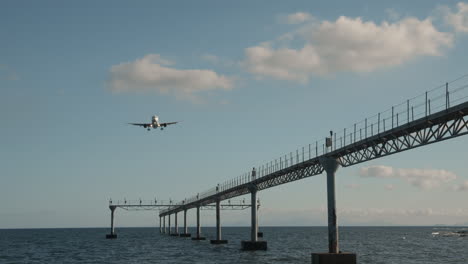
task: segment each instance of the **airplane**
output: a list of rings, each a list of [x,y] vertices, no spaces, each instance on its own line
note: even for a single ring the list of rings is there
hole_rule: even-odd
[[[160,128],[162,131],[166,126],[170,125],[178,123],[178,122],[159,123],[159,117],[155,115],[156,116],[152,116],[152,120],[151,123],[129,123],[129,124],[137,126],[141,126],[147,129],[149,132],[151,128],[155,129]]]

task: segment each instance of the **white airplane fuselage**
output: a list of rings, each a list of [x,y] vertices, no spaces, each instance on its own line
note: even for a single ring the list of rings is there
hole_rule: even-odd
[[[151,126],[151,127],[156,129],[156,128],[160,127],[159,118],[158,116],[154,115],[153,117],[152,115]]]

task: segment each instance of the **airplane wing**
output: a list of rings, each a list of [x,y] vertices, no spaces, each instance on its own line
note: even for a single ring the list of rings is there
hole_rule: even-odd
[[[127,123],[129,124],[137,126],[141,126],[145,128],[150,126],[152,124],[144,123]]]
[[[166,123],[161,123],[160,126],[167,127],[165,126],[170,125],[178,123],[179,122],[170,122]]]

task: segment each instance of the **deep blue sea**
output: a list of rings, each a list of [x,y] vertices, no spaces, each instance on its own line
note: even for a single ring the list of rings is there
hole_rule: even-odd
[[[209,239],[215,238],[215,228],[206,227],[201,230],[208,240],[204,241],[193,241],[189,238],[173,237],[159,233],[157,228],[117,228],[118,239],[112,240],[104,239],[109,230],[104,228],[61,229],[0,229],[0,263],[201,263],[311,263],[311,252],[327,252],[327,227],[263,227],[259,230],[264,232],[264,238],[268,243],[268,251],[245,252],[240,250],[241,240],[248,240],[250,229],[247,227],[223,227],[223,238],[230,241],[225,245],[211,245]],[[359,263],[412,264],[447,263],[468,264],[468,236],[460,236],[456,231],[468,229],[460,227],[340,227],[340,249],[345,252],[355,252]]]

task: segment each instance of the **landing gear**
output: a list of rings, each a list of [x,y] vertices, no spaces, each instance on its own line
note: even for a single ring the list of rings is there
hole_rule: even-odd
[[[164,130],[163,126],[162,128],[161,126],[161,130]]]
[[[150,128],[148,128],[147,131],[150,131]]]

